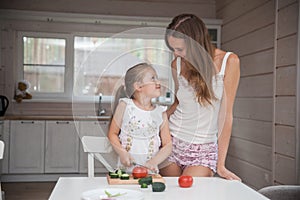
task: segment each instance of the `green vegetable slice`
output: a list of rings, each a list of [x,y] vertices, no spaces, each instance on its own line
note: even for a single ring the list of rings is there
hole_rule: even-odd
[[[107,197],[111,198],[109,197],[116,197],[121,196],[126,194],[126,192],[124,193],[120,193],[112,194],[110,193],[106,190],[104,191],[107,196]]]
[[[141,186],[141,188],[148,188],[148,185],[146,183],[142,183]]]
[[[114,179],[112,178],[119,178],[119,175],[115,173],[111,173],[109,174],[110,178]]]
[[[120,178],[122,180],[129,180],[130,177],[129,174],[122,174]]]

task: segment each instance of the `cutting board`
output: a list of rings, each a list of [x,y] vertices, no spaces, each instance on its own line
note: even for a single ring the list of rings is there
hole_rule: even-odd
[[[134,179],[131,174],[129,180],[122,180],[119,178],[110,178],[110,177],[108,174],[107,177],[108,184],[113,185],[131,184],[139,184],[138,181],[138,179]],[[150,175],[152,176],[153,182],[161,182],[165,183],[165,180],[161,175],[157,174],[152,174],[154,175]]]

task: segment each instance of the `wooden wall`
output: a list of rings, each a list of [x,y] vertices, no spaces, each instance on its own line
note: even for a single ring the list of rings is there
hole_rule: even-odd
[[[275,80],[275,92],[274,127],[275,131],[274,136],[274,145],[273,152],[275,157],[274,160],[274,181],[278,184],[295,184],[300,182],[296,179],[299,177],[299,152],[297,152],[297,145],[299,145],[299,132],[297,133],[296,113],[297,107],[296,100],[297,102],[297,72],[299,65],[297,70],[299,52],[299,26],[299,1],[296,0],[292,1],[286,1],[280,0],[278,3],[278,8],[276,12],[278,18],[277,23],[277,31],[275,36],[277,52],[276,51]],[[298,84],[298,95],[300,89]]]
[[[255,0],[251,1],[243,0],[216,0],[216,6],[217,18],[223,18],[222,33],[222,49],[235,52],[239,55],[241,63],[241,77],[234,109],[234,119],[232,137],[227,160],[227,165],[241,177],[245,183],[257,189],[274,184],[296,184],[298,173],[296,154],[296,143],[300,141],[296,139],[296,109],[297,57],[298,23],[299,6],[297,0]]]

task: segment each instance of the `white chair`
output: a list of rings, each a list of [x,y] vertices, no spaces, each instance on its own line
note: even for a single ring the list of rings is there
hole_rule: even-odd
[[[95,158],[99,160],[105,167],[108,171],[112,171],[114,170],[104,157],[101,155],[105,153],[107,154],[110,153],[114,153],[111,145],[107,137],[91,136],[84,136],[82,137],[82,141],[84,152],[88,152],[88,177],[94,177],[94,160]]]
[[[3,159],[4,150],[4,146],[5,146],[4,142],[0,140],[0,159]],[[1,181],[0,184],[0,200],[2,200],[2,194]]]

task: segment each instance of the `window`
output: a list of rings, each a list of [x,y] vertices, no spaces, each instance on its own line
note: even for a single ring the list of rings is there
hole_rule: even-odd
[[[163,39],[134,37],[127,37],[127,38],[119,36],[115,37],[86,37],[76,36],[74,40],[74,48],[75,52],[74,57],[74,77],[75,83],[73,91],[75,96],[91,96],[98,95],[101,93],[105,96],[114,96],[115,91],[123,81],[123,77],[127,69],[136,64],[145,61],[152,64],[158,74],[162,87],[162,96],[165,96],[172,84],[172,79],[170,75],[170,68],[169,66],[172,58],[172,54],[167,48]]]
[[[49,38],[39,38],[23,36],[23,46],[24,50],[23,63],[24,78],[31,83],[32,90],[36,92],[47,93],[64,93],[65,69],[65,55],[66,41],[65,39]]]
[[[67,44],[70,40],[67,35],[63,34],[35,33],[25,32],[20,33],[18,38],[20,43],[21,43],[19,51],[21,56],[20,58],[21,67],[19,72],[18,79],[26,79],[30,84],[30,91],[35,98],[66,98],[71,95],[70,87],[71,83],[69,82],[67,77],[71,70],[68,63]]]
[[[153,65],[157,72],[162,86],[162,99],[172,90],[173,80],[172,82],[170,63],[173,55],[167,48],[164,40],[161,35],[149,35],[129,34],[112,36],[106,35],[96,35],[91,36],[86,33],[79,36],[74,34],[27,33],[22,31],[19,36],[23,48],[21,49],[22,61],[22,69],[19,75],[20,79],[25,79],[29,81],[31,85],[30,89],[35,99],[54,99],[59,100],[75,98],[80,100],[94,100],[94,97],[102,93],[105,99],[110,100],[116,90],[122,83],[123,78],[127,69],[136,64],[142,62],[147,62]]]

